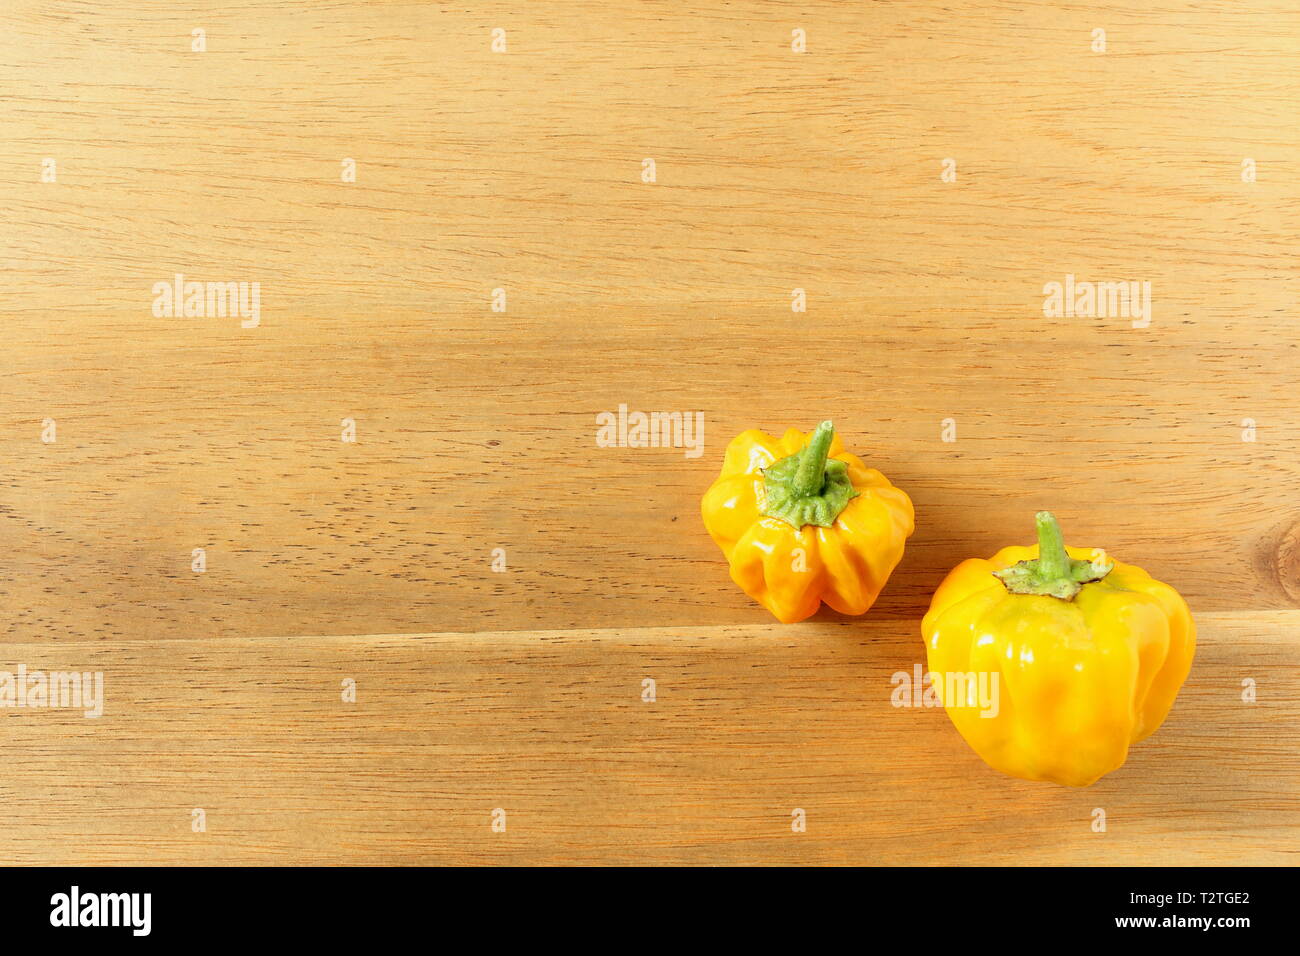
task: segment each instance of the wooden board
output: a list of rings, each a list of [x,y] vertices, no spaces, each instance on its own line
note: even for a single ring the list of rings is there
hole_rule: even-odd
[[[105,717],[0,710],[12,759],[0,859],[25,862],[1293,862],[1297,850],[1296,675],[1300,566],[1299,322],[1300,149],[1294,131],[1300,12],[1283,0],[1141,5],[838,3],[516,3],[483,8],[395,2],[49,6],[14,0],[0,30],[3,364],[0,368],[0,624],[11,664],[104,670]],[[1101,546],[1180,588],[1202,625],[1202,654],[1168,725],[1116,775],[1079,794],[997,778],[966,750],[942,714],[889,708],[887,675],[920,659],[919,616],[952,564],[1030,538],[1034,510],[1057,512],[1071,543]],[[746,428],[808,427],[822,419],[915,499],[919,528],[871,615],[780,628],[733,586],[697,512],[729,437]],[[1044,285],[1064,278],[1152,283],[1151,319],[1044,315]],[[599,447],[596,416],[619,409],[703,414],[704,449]],[[155,316],[154,287],[179,272],[196,281],[259,283],[260,318]],[[791,808],[808,810],[808,834],[789,833]],[[209,809],[208,833],[190,832],[192,808]],[[337,699],[346,676],[360,686],[354,708]],[[1105,836],[1088,829],[1095,806],[1111,815]],[[1259,681],[1259,703],[1239,701],[1244,677]],[[639,701],[644,676],[660,682],[656,704]],[[488,828],[492,808],[508,809],[507,834]]]
[[[8,646],[30,668],[103,670],[105,706],[97,720],[61,710],[10,712],[4,724],[13,758],[4,783],[6,859],[15,862],[189,863],[484,863],[1296,864],[1300,658],[1298,612],[1219,613],[1204,616],[1199,660],[1171,718],[1118,771],[1083,791],[1013,780],[990,771],[966,748],[941,709],[895,707],[893,675],[924,664],[924,648],[911,622],[629,629],[39,644]],[[1258,681],[1256,703],[1241,701],[1241,680]],[[341,685],[355,680],[356,703],[343,703]],[[205,832],[193,832],[194,810],[204,810]],[[804,811],[805,832],[792,831],[794,810]],[[1097,809],[1105,811],[1105,833],[1093,830]],[[504,811],[505,832],[492,830],[496,810]]]

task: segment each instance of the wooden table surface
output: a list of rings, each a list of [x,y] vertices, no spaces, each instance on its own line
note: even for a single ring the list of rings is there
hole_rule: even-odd
[[[103,671],[104,713],[2,708],[0,861],[12,863],[1296,863],[1300,850],[1300,320],[1299,11],[1290,0],[1151,3],[550,2],[452,5],[397,2],[50,4],[13,0],[0,15],[0,184],[4,340],[0,384],[0,585],[6,669]],[[1201,628],[1196,665],[1168,721],[1121,769],[1085,791],[1006,779],[971,754],[941,710],[892,707],[890,675],[925,661],[918,622],[943,574],[961,559],[1029,540],[1038,508],[1056,511],[1072,544],[1102,546],[1181,590]],[[868,615],[781,626],[735,588],[698,515],[728,439],[746,428],[807,428],[830,416],[850,447],[913,496],[918,529],[880,602]],[[596,416],[619,410],[703,414],[703,450],[601,446]],[[1151,282],[1151,317],[1045,314],[1045,286],[1075,280]],[[158,314],[156,284],[257,282],[258,316]]]

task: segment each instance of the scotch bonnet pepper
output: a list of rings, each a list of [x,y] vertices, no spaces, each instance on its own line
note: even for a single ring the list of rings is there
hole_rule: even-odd
[[[721,473],[702,499],[702,515],[707,530],[729,561],[732,580],[782,622],[798,622],[815,613],[823,602],[841,613],[858,615],[869,609],[903,554],[905,540],[914,531],[914,511],[909,496],[855,456],[845,451],[829,420],[808,435],[790,428],[779,441],[759,430],[749,430],[736,437],[727,448]]]
[[[953,569],[938,589],[922,624],[933,687],[962,737],[991,767],[1016,777],[1084,787],[1124,764],[1130,746],[1153,733],[1165,719],[1190,669],[1195,649],[1195,627],[1186,604],[1176,591],[1139,568],[1108,559],[1099,549],[1065,548],[1058,523],[1050,511],[1037,514],[1038,546],[1005,548],[987,560],[970,558]],[[996,675],[997,707],[982,709],[975,700],[972,675]],[[966,675],[966,683],[951,682],[953,674]]]

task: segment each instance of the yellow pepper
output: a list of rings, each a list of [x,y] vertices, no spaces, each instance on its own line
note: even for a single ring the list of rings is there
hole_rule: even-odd
[[[1005,548],[988,560],[970,559],[955,567],[940,586],[922,623],[933,688],[962,737],[993,768],[1016,777],[1084,787],[1124,764],[1130,746],[1154,732],[1165,719],[1190,669],[1195,649],[1195,627],[1186,604],[1176,591],[1137,567],[1108,560],[1102,550],[1065,548],[1058,523],[1050,511],[1037,514],[1038,546]]]
[[[843,614],[861,614],[871,607],[904,552],[904,542],[914,529],[914,509],[908,496],[855,456],[845,451],[829,420],[808,435],[790,428],[780,440],[754,429],[735,437],[727,448],[721,473],[702,500],[702,515],[707,530],[729,560],[732,580],[782,622],[798,622],[815,613],[823,602]]]

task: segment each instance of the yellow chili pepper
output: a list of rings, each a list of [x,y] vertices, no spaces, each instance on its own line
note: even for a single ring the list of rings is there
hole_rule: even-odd
[[[1050,511],[1037,514],[1038,546],[1005,548],[988,560],[970,559],[957,566],[940,585],[922,622],[932,686],[964,740],[993,768],[1016,777],[1085,787],[1124,764],[1130,745],[1152,734],[1165,719],[1190,669],[1195,649],[1195,626],[1182,596],[1137,567],[1109,560],[1097,549],[1065,548],[1058,523]]]
[[[872,605],[903,554],[905,541],[914,529],[914,509],[907,494],[844,449],[829,420],[808,435],[792,428],[779,440],[757,430],[746,431],[729,443],[720,475],[702,499],[702,514],[707,530],[729,560],[732,580],[782,622],[795,622],[813,615],[823,601],[841,614],[862,614]]]

